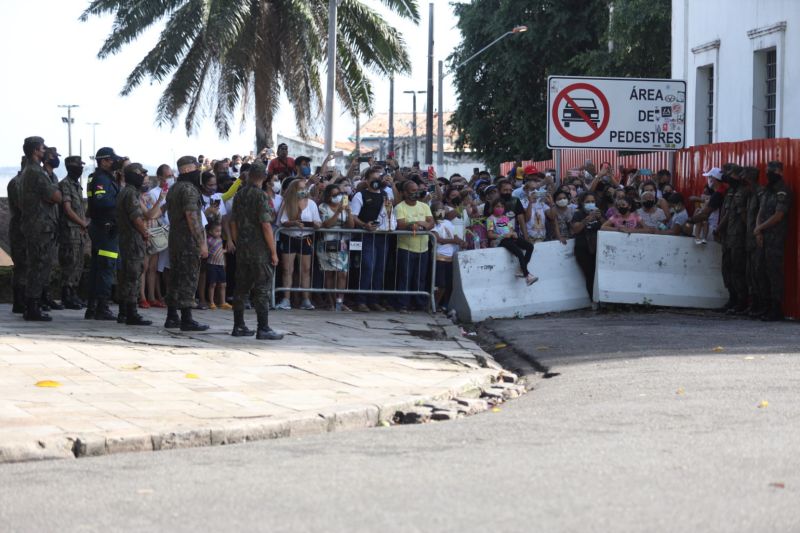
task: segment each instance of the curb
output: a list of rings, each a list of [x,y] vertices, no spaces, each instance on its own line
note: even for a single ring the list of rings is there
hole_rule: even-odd
[[[476,398],[508,374],[492,357],[473,342],[462,339],[458,340],[479,360],[483,368],[473,370],[469,374],[451,378],[439,392],[426,396],[409,396],[393,399],[379,405],[348,405],[311,412],[298,413],[297,417],[238,421],[219,426],[183,427],[150,433],[82,434],[61,435],[57,437],[47,437],[34,441],[0,444],[0,464],[28,461],[93,457],[119,453],[139,452],[226,445],[288,437],[301,437],[326,433],[391,425],[397,413],[402,413],[422,404],[462,398]]]

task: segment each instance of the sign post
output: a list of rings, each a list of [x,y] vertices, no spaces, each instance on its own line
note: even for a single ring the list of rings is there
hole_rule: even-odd
[[[549,76],[548,81],[548,147],[552,149],[569,148],[584,148],[651,151],[679,149],[685,147],[686,83],[681,80],[624,78],[596,78]]]

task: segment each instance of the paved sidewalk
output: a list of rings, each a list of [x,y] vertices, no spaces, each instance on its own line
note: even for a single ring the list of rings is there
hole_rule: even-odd
[[[501,368],[473,342],[461,337],[451,322],[425,314],[303,312],[271,312],[271,327],[287,334],[281,342],[231,337],[232,313],[223,310],[196,312],[196,319],[212,324],[208,332],[188,334],[163,329],[164,310],[149,310],[142,312],[157,325],[141,328],[83,319],[82,311],[55,311],[52,323],[29,323],[10,313],[9,305],[1,305],[0,314],[0,462],[80,456],[222,444],[372,426],[391,419],[395,412],[422,400],[439,399],[477,392],[498,377]],[[254,313],[247,312],[248,325],[255,327]],[[41,387],[45,381],[57,382],[55,387]]]

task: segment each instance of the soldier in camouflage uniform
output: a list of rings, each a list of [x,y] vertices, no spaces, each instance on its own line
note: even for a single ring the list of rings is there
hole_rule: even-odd
[[[25,139],[23,150],[29,161],[21,176],[19,185],[22,229],[25,240],[28,265],[25,293],[26,301],[25,320],[36,321],[47,321],[52,320],[50,316],[42,312],[40,299],[49,281],[57,246],[57,240],[59,205],[62,200],[61,192],[40,165],[46,149],[42,137],[30,137]]]
[[[22,172],[25,168],[27,161],[23,155],[20,170],[15,177],[10,180],[7,187],[10,213],[9,230],[10,250],[13,263],[13,275],[12,279],[13,299],[12,312],[19,314],[24,313],[25,290],[27,266],[25,239],[22,233],[22,214],[19,195],[19,185]]]
[[[783,164],[779,161],[770,161],[767,168],[768,184],[761,199],[756,228],[754,230],[760,255],[758,276],[761,297],[768,302],[768,312],[762,316],[762,320],[769,321],[783,320],[784,316],[782,307],[784,291],[784,249],[788,226],[788,215],[791,205],[791,193],[783,180]]]
[[[722,217],[720,221],[718,230],[722,236],[723,253],[722,262],[722,274],[725,285],[729,292],[730,298],[726,307],[729,314],[741,314],[747,309],[746,259],[746,207],[750,193],[749,189],[742,184],[742,167],[734,164],[726,164],[723,168],[723,177],[729,186],[723,201]]]
[[[745,167],[743,171],[743,184],[750,189],[746,207],[746,233],[745,244],[747,260],[746,271],[746,276],[748,291],[750,298],[749,317],[761,317],[766,311],[766,303],[761,296],[758,287],[758,263],[759,255],[754,232],[760,204],[764,191],[759,182],[759,170],[754,167]]]
[[[183,156],[177,162],[179,175],[175,184],[170,190],[166,198],[167,212],[170,224],[169,241],[170,275],[166,299],[168,312],[164,328],[179,328],[183,331],[204,331],[209,327],[198,323],[192,319],[192,308],[195,302],[194,297],[197,290],[201,258],[209,256],[201,215],[201,173],[199,163],[194,156]],[[177,312],[178,308],[182,312],[179,320]]]
[[[46,149],[44,158],[42,162],[42,167],[47,174],[54,185],[59,186],[59,181],[54,169],[60,168],[60,155],[55,147],[49,145]],[[50,286],[55,279],[55,268],[50,267],[51,277],[44,289],[41,299],[41,307],[43,311],[50,311],[51,309],[60,310],[64,310],[64,305],[51,298],[50,291]],[[57,244],[56,251],[53,255],[53,266],[58,265],[58,246]],[[59,209],[59,217],[61,212]]]
[[[119,305],[118,322],[128,325],[152,325],[151,321],[145,319],[137,312],[137,305],[146,252],[146,244],[149,236],[141,207],[141,188],[147,173],[140,163],[131,163],[124,168],[125,186],[117,196],[116,212],[117,216],[117,227],[119,231],[121,263],[119,271],[119,283],[118,287]]]
[[[78,296],[77,289],[83,272],[85,247],[89,222],[86,218],[80,179],[83,171],[84,163],[79,156],[70,156],[65,159],[65,165],[67,169],[67,176],[58,183],[63,197],[59,230],[59,261],[61,272],[62,302],[67,309],[79,310],[84,307]]]
[[[236,282],[234,294],[234,323],[232,336],[251,336],[254,332],[246,327],[244,319],[244,305],[249,293],[257,314],[257,340],[278,340],[284,337],[268,326],[269,291],[274,270],[278,260],[271,224],[274,214],[270,206],[268,195],[261,189],[266,176],[266,165],[257,159],[250,168],[247,184],[238,190],[233,201],[233,210],[231,226],[232,238],[236,246],[237,252]]]

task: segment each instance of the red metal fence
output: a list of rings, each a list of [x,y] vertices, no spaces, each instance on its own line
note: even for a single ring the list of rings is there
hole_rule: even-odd
[[[654,172],[661,168],[673,169],[673,182],[677,190],[687,195],[701,193],[706,180],[701,174],[709,168],[731,162],[744,166],[753,166],[760,169],[764,184],[766,165],[771,160],[783,161],[784,168],[784,178],[793,193],[793,204],[790,212],[789,231],[786,247],[785,274],[785,311],[788,316],[800,319],[800,241],[798,231],[800,227],[800,158],[800,139],[763,139],[730,143],[721,143],[697,146],[673,152],[659,152],[636,155],[620,156],[614,150],[562,150],[560,174],[565,175],[567,170],[580,168],[588,158],[598,167],[603,162],[609,162],[616,171],[619,164],[629,168],[649,168]],[[547,168],[555,168],[555,159],[537,161],[525,161],[525,165],[532,164],[542,171]],[[514,163],[509,162],[501,164],[501,172],[506,175]]]

